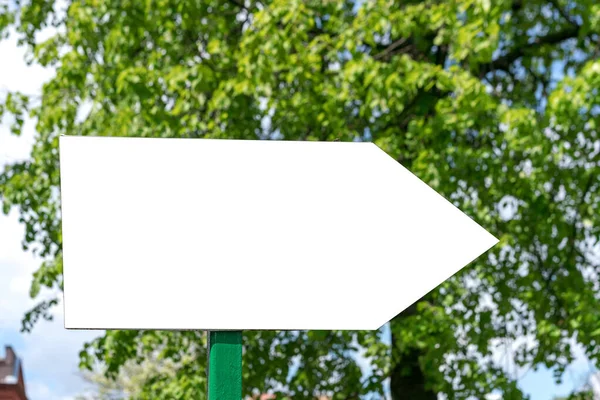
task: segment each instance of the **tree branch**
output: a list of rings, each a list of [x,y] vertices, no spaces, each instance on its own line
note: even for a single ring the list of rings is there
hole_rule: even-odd
[[[577,24],[566,11],[559,3],[559,0],[550,0],[550,2],[563,18],[573,26],[577,26]]]
[[[569,245],[571,246],[569,253],[567,257],[567,262],[572,261],[574,267],[576,267],[577,243],[576,238],[578,231],[577,223],[578,221],[578,215],[576,215],[573,222],[572,227],[572,231],[571,236],[568,240]],[[579,198],[580,199],[579,203],[576,208],[576,211],[579,215],[581,207],[585,204],[585,198],[589,192],[595,180],[595,175],[591,173],[585,185]]]
[[[372,57],[376,60],[380,59],[384,57],[389,54],[397,48],[401,46],[408,41],[408,38],[399,38],[401,39],[395,41],[388,46],[381,52]]]
[[[511,11],[513,12],[517,12],[521,10],[523,6],[523,0],[514,0],[511,7]]]
[[[481,64],[479,76],[481,78],[490,72],[498,70],[507,71],[512,64],[518,59],[528,55],[533,55],[541,46],[559,44],[567,40],[577,37],[580,31],[580,26],[572,26],[563,30],[545,35],[538,38],[532,42],[515,48],[504,55],[497,58],[489,63]]]

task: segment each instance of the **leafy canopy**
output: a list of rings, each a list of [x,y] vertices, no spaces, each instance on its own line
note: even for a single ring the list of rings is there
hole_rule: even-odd
[[[33,276],[32,298],[45,287],[60,291],[62,275],[57,136],[62,134],[77,135],[307,140],[371,140],[501,239],[501,244],[391,322],[392,342],[383,340],[381,332],[245,332],[244,391],[272,389],[301,400],[324,392],[343,398],[382,393],[382,382],[389,377],[394,398],[431,399],[442,392],[452,399],[479,398],[496,388],[512,399],[523,398],[513,377],[494,363],[497,342],[527,337],[512,348],[517,365],[544,364],[556,368],[558,378],[571,358],[570,346],[574,337],[585,349],[588,357],[597,362],[600,354],[599,260],[594,255],[600,232],[600,140],[598,133],[600,102],[600,66],[599,55],[600,5],[593,0],[431,0],[419,1],[245,0],[18,0],[16,7],[0,5],[0,31],[18,36],[33,63],[57,68],[54,78],[44,85],[39,103],[26,93],[5,93],[0,112],[12,115],[14,134],[20,134],[26,115],[36,118],[36,138],[30,160],[8,165],[0,176],[0,191],[4,212],[18,207],[26,230],[23,247],[35,250],[47,260]],[[154,351],[180,365],[174,375],[157,375],[145,385],[139,398],[191,398],[205,394],[205,333],[193,332],[111,331],[82,349],[81,366],[90,367],[97,359],[105,363],[109,377],[128,361]],[[24,330],[30,330],[38,318],[49,317],[57,299],[44,300],[24,318]],[[359,344],[365,351],[374,373],[363,378],[354,356]],[[37,33],[51,25],[59,28],[43,42]],[[248,296],[267,287],[248,287]],[[327,289],[315,287],[307,296]]]

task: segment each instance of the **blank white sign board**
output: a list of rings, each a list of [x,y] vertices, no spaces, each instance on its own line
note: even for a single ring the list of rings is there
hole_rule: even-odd
[[[375,330],[497,243],[498,240],[372,143],[264,141],[85,137],[65,136],[60,138],[60,159],[63,243],[65,328],[70,329],[167,329],[239,330],[262,329]]]

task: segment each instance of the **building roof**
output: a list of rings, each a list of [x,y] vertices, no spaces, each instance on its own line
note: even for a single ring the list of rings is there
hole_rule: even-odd
[[[25,387],[22,370],[21,360],[17,356],[11,346],[5,346],[5,354],[4,358],[0,358],[0,397],[5,398],[7,394],[9,399],[26,400]]]
[[[16,355],[14,351],[10,346],[5,346],[5,357],[0,359],[0,383],[16,384],[19,376],[20,359]]]

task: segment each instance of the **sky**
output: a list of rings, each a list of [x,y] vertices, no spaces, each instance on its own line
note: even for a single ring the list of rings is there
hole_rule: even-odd
[[[24,228],[18,223],[18,210],[14,210],[7,216],[0,214],[0,357],[4,357],[3,346],[11,345],[23,361],[27,392],[30,400],[66,400],[84,392],[87,386],[78,374],[78,354],[84,343],[103,333],[98,331],[68,331],[63,328],[62,307],[55,307],[55,321],[42,321],[37,324],[32,333],[19,333],[22,315],[35,304],[28,295],[32,274],[41,262],[30,253],[22,250],[21,241],[24,236]],[[39,93],[43,83],[52,77],[54,71],[35,66],[27,66],[23,60],[25,51],[17,46],[15,38],[0,41],[0,98],[9,90],[19,90],[28,94]],[[532,396],[532,400],[550,400],[555,396],[567,394],[585,382],[591,370],[591,366],[580,350],[576,350],[576,359],[565,375],[562,384],[555,384],[551,371],[541,367],[538,371],[518,371],[520,387]],[[8,121],[6,117],[0,127],[0,168],[5,164],[28,157],[35,133],[34,121],[26,120],[24,133],[19,138],[10,134]]]

